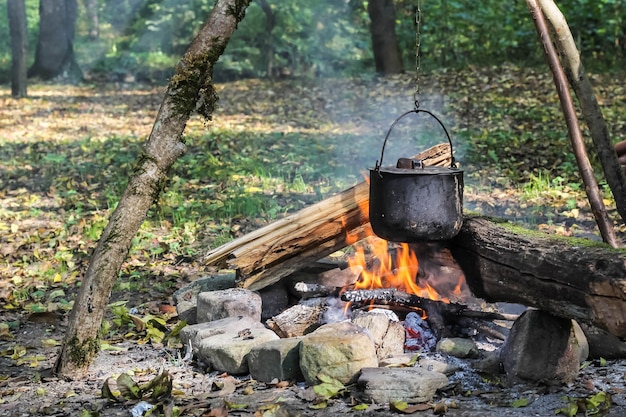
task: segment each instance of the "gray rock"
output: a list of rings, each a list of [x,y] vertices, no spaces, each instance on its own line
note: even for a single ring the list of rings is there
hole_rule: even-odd
[[[302,381],[303,378],[299,362],[299,351],[301,338],[288,338],[270,341],[256,346],[252,348],[248,355],[248,365],[251,377],[256,380],[264,382],[269,382],[275,379],[282,381]]]
[[[249,373],[247,359],[248,353],[256,346],[271,340],[277,340],[278,336],[270,330],[265,328],[261,323],[248,317],[231,317],[224,319],[188,326],[181,330],[181,342],[187,345],[191,343],[192,348],[197,357],[213,370],[229,373],[235,375]]]
[[[259,291],[262,301],[262,310],[261,319],[266,320],[279,314],[289,307],[289,295],[286,288],[282,282],[278,282]]]
[[[324,325],[303,338],[300,347],[300,366],[306,382],[311,385],[318,383],[318,374],[324,374],[345,383],[350,383],[356,379],[360,370],[366,367],[378,367],[378,361],[374,342],[366,330],[349,322],[336,323]]]
[[[581,326],[588,341],[589,351],[588,357],[595,359],[601,358],[608,359],[617,359],[626,358],[626,342],[602,329],[594,326],[586,325]]]
[[[197,299],[194,297],[193,301],[189,301],[181,300],[176,304],[176,308],[179,320],[184,321],[188,324],[197,324]]]
[[[500,357],[500,353],[494,351],[488,352],[483,351],[481,357],[476,361],[471,364],[472,368],[481,373],[496,376],[500,375],[502,372],[502,366]]]
[[[199,293],[197,297],[197,322],[199,323],[231,317],[245,316],[261,322],[262,299],[258,293],[242,288],[230,288],[224,290],[205,292]]]
[[[444,387],[448,384],[448,378],[442,373],[431,371],[421,368],[410,367],[410,368],[363,368],[356,384],[363,392],[364,400],[379,403],[386,403],[396,401],[405,401],[409,403],[419,403],[431,401],[437,389]]]
[[[501,351],[501,361],[509,383],[528,382],[538,382],[557,385],[570,383],[574,381],[579,372],[581,357],[583,357],[586,341],[577,339],[576,333],[573,329],[572,320],[553,316],[543,311],[529,309],[514,322],[510,334]]]
[[[448,363],[441,361],[433,359],[425,358],[419,358],[415,366],[426,370],[441,373],[449,376],[460,370],[461,368],[458,364]]]
[[[465,359],[466,358],[477,358],[479,355],[479,351],[477,346],[471,339],[461,338],[443,338],[437,343],[436,347],[437,351],[459,358]]]
[[[352,319],[353,323],[368,330],[375,343],[377,356],[379,360],[392,356],[404,353],[405,331],[396,314],[388,310],[374,309],[369,311],[360,311],[356,312]]]
[[[196,317],[197,295],[202,292],[221,290],[235,287],[235,274],[230,272],[228,273],[222,273],[200,278],[194,281],[174,292],[173,297],[177,310],[178,315],[181,320],[185,320],[189,324],[197,324]]]

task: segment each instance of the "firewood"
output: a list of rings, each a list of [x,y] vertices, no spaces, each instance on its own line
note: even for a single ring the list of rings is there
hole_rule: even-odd
[[[369,185],[364,181],[344,191],[321,201],[273,223],[243,236],[208,252],[201,260],[206,264],[237,270],[237,285],[254,290],[258,290],[274,283],[306,265],[373,234],[369,221],[368,205],[369,199]],[[426,166],[441,166],[450,164],[450,149],[448,144],[439,144],[413,157],[422,160]]]
[[[314,330],[320,326],[320,320],[323,310],[321,305],[310,306],[297,304],[284,311],[266,322],[267,326],[282,338],[294,337],[301,336]]]

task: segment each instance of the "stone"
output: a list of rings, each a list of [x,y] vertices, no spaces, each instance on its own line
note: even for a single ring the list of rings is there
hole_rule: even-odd
[[[448,383],[448,379],[444,374],[416,367],[411,367],[407,368],[363,368],[357,382],[357,386],[362,390],[365,401],[383,404],[396,401],[404,401],[408,403],[422,403],[431,401],[437,389],[445,387]]]
[[[582,329],[587,339],[589,348],[588,357],[594,359],[604,358],[605,359],[619,359],[626,358],[626,342],[602,329],[594,326],[582,324]]]
[[[366,367],[378,367],[378,361],[374,342],[366,330],[350,322],[339,322],[341,323],[326,324],[302,338],[300,349],[300,365],[305,380],[310,386],[319,383],[318,374],[324,374],[340,381],[345,384],[353,382],[358,376],[359,371]]]
[[[502,372],[502,365],[499,352],[494,351],[483,351],[481,357],[475,362],[471,363],[471,367],[478,372],[483,374],[495,376],[499,376]]]
[[[197,297],[197,322],[199,323],[231,317],[245,316],[261,322],[262,300],[258,293],[242,288],[230,288],[224,290],[205,292],[199,293]]]
[[[470,358],[477,358],[479,355],[479,351],[477,345],[471,339],[463,338],[441,338],[436,346],[437,351],[452,356],[463,359]]]
[[[457,364],[449,363],[429,358],[424,358],[420,357],[414,366],[430,371],[441,373],[448,376],[452,375],[462,368]]]
[[[180,301],[176,304],[176,309],[179,320],[184,321],[188,324],[197,324],[197,299],[194,297],[193,301],[188,301],[184,300]]]
[[[262,301],[262,305],[261,320],[267,320],[279,314],[289,307],[289,295],[282,281],[280,281],[272,285],[266,287],[259,291]]]
[[[405,330],[399,319],[395,313],[389,310],[378,309],[374,309],[369,311],[359,311],[355,312],[351,322],[368,330],[374,341],[376,349],[377,356],[379,360],[392,356],[404,353]]]
[[[172,295],[177,309],[177,313],[180,320],[184,320],[189,324],[197,324],[196,317],[197,295],[202,292],[221,290],[235,287],[235,273],[222,273],[200,278],[193,281],[178,290]]]
[[[530,309],[525,312],[514,322],[509,335],[501,351],[500,358],[509,383],[531,382],[555,385],[566,384],[573,382],[579,373],[581,359],[584,355],[586,341],[578,339],[571,319],[561,318],[539,310]]]
[[[379,361],[379,367],[404,367],[411,366],[419,359],[419,354],[413,353],[401,353],[381,359]]]
[[[185,345],[191,344],[193,351],[197,358],[207,365],[210,369],[235,375],[245,374],[249,373],[247,356],[254,347],[268,341],[280,339],[275,333],[263,326],[260,322],[248,317],[230,317],[224,319],[187,326],[180,331],[181,342]]]
[[[275,379],[282,381],[302,381],[303,378],[299,362],[299,351],[301,338],[287,338],[283,339],[273,340],[256,346],[252,348],[248,355],[248,365],[250,374],[253,379],[263,382],[270,382]]]

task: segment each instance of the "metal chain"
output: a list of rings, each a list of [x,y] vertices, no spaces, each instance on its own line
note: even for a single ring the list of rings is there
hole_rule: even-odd
[[[420,79],[421,59],[420,55],[421,39],[421,25],[422,19],[421,4],[421,0],[417,0],[417,5],[415,8],[415,82],[414,100],[415,110],[419,110],[419,83]]]

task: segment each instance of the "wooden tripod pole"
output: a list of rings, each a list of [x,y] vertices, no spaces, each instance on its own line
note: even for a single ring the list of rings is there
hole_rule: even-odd
[[[526,0],[532,16],[547,59],[554,78],[562,109],[564,114],[570,140],[572,144],[573,150],[590,205],[603,240],[613,247],[619,247],[618,241],[605,207],[585,147],[566,76],[552,42],[546,22],[537,0]]]

